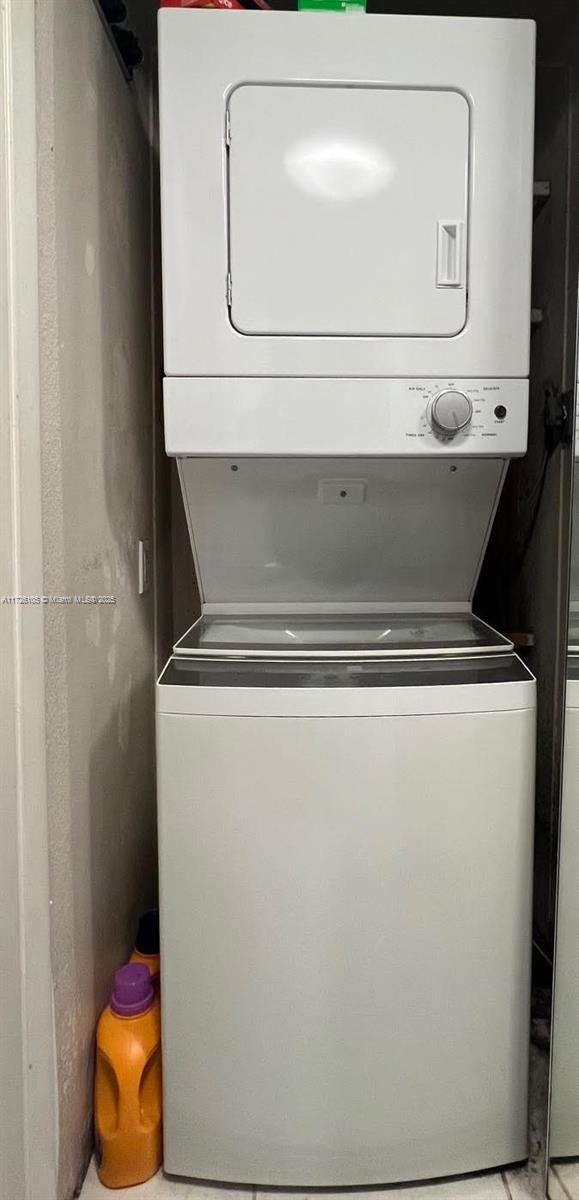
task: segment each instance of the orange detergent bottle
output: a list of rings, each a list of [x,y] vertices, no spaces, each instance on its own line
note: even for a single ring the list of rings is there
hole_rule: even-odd
[[[159,915],[158,910],[151,910],[140,917],[135,942],[135,948],[129,961],[144,963],[149,969],[155,991],[159,994],[160,986],[160,948]]]
[[[114,988],[110,1003],[101,1015],[97,1029],[95,1090],[96,1162],[100,1181],[109,1188],[124,1188],[145,1182],[156,1173],[162,1163],[162,1097],[160,1008],[148,968],[142,963],[129,963],[116,972]]]

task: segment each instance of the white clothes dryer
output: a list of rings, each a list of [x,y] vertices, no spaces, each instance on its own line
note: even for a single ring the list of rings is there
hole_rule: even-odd
[[[533,21],[374,15],[351,19],[333,13],[224,12],[163,8],[159,16],[160,122],[165,373],[169,376],[286,377],[527,376],[529,359],[535,26]]]

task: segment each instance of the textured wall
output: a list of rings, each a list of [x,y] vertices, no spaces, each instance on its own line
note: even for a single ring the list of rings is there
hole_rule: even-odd
[[[50,605],[46,610],[46,654],[52,943],[59,1083],[60,1156],[59,1200],[69,1200],[81,1178],[91,1143],[93,1039],[96,1017],[106,999],[112,974],[129,951],[136,915],[155,895],[153,595],[137,595],[137,539],[153,537],[153,422],[151,339],[149,148],[133,90],[125,82],[91,0],[37,0],[42,407],[45,592],[57,595],[115,595],[114,606]]]

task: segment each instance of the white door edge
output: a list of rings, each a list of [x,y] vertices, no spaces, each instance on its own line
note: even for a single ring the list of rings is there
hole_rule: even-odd
[[[6,1059],[0,1071],[0,1193],[14,1200],[55,1200],[57,1171],[57,1118],[55,1046],[51,976],[44,682],[44,625],[42,604],[4,603],[0,605],[0,647],[2,651],[0,741],[4,767],[2,855],[9,864],[4,902],[11,901],[10,918],[0,923],[0,949],[3,965],[3,1021],[8,1018],[15,1037],[6,1040]],[[0,427],[2,434],[0,485],[0,544],[1,596],[41,596],[43,591],[36,169],[35,5],[28,0],[0,0],[0,319]]]

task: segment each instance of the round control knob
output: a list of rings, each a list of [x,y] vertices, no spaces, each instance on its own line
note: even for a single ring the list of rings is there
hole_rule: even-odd
[[[435,430],[448,436],[454,436],[470,424],[473,413],[472,401],[461,391],[450,389],[441,392],[433,399],[430,412],[431,422]]]

